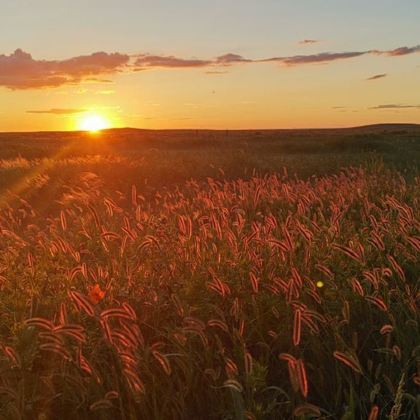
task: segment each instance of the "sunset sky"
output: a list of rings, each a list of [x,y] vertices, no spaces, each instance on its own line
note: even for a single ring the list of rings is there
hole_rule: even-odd
[[[119,0],[1,0],[0,28],[0,131],[70,130],[81,128],[82,121],[89,115],[101,115],[110,125],[151,128],[272,128],[350,126],[384,122],[420,122],[420,0]]]

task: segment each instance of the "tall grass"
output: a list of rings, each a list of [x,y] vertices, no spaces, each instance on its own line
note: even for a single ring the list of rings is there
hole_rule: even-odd
[[[299,417],[356,419],[397,418],[403,413],[408,420],[420,417],[419,268],[420,236],[420,178],[407,181],[397,172],[378,165],[368,168],[347,168],[334,175],[313,177],[306,181],[289,177],[286,173],[231,180],[190,181],[171,189],[157,190],[146,199],[133,184],[130,193],[107,191],[107,184],[95,174],[86,173],[56,196],[56,205],[42,212],[20,197],[0,211],[0,413],[3,418],[193,419],[273,419]]]

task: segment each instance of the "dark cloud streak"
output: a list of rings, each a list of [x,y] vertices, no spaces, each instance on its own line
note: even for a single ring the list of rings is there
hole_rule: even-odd
[[[384,110],[403,109],[420,109],[420,105],[400,104],[383,104],[375,106],[369,108],[369,109],[374,110]]]
[[[52,109],[44,110],[30,110],[26,111],[26,113],[35,114],[45,114],[64,115],[69,115],[86,112],[86,110],[84,109],[75,109],[55,108],[50,108]]]
[[[305,39],[298,42],[300,43],[298,44],[303,45],[310,45],[315,44],[320,42],[319,40],[313,39]]]
[[[267,59],[260,60],[260,62],[277,62],[289,66],[293,66],[306,64],[327,63],[334,61],[345,59],[352,58],[364,55],[369,52],[343,52],[335,53],[327,52],[315,54],[307,55],[299,55],[287,57],[275,57]]]
[[[382,51],[380,50],[372,50],[371,53],[379,55],[383,55],[392,57],[401,56],[417,53],[420,53],[420,45],[416,45],[418,46],[410,47],[401,47],[391,50]]]
[[[253,60],[245,58],[242,56],[237,54],[230,53],[217,57],[213,64],[228,66],[233,64],[246,63],[251,63],[254,61]]]
[[[143,55],[140,55],[135,61],[134,65],[136,70],[148,68],[153,68],[157,67],[166,68],[191,68],[204,67],[209,66],[212,62],[208,60],[191,59],[187,59],[179,58],[172,56]]]
[[[377,74],[370,77],[365,80],[371,81],[376,80],[387,77],[387,74],[385,73],[383,74]]]
[[[219,75],[226,74],[229,72],[225,71],[211,70],[204,72],[209,75]]]

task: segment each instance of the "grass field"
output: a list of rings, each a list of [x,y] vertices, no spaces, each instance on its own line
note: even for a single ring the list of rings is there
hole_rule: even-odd
[[[287,419],[291,418],[360,419],[415,419],[420,417],[420,281],[420,126],[392,125],[338,130],[216,131],[171,131],[109,130],[95,135],[83,133],[0,133],[0,417],[6,419],[138,419]]]

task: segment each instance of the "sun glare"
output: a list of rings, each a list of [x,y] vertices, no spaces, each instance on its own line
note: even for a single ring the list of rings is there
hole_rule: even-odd
[[[80,124],[80,129],[84,131],[88,131],[93,133],[108,128],[110,128],[110,124],[108,120],[102,116],[97,114],[90,114],[81,119]]]

